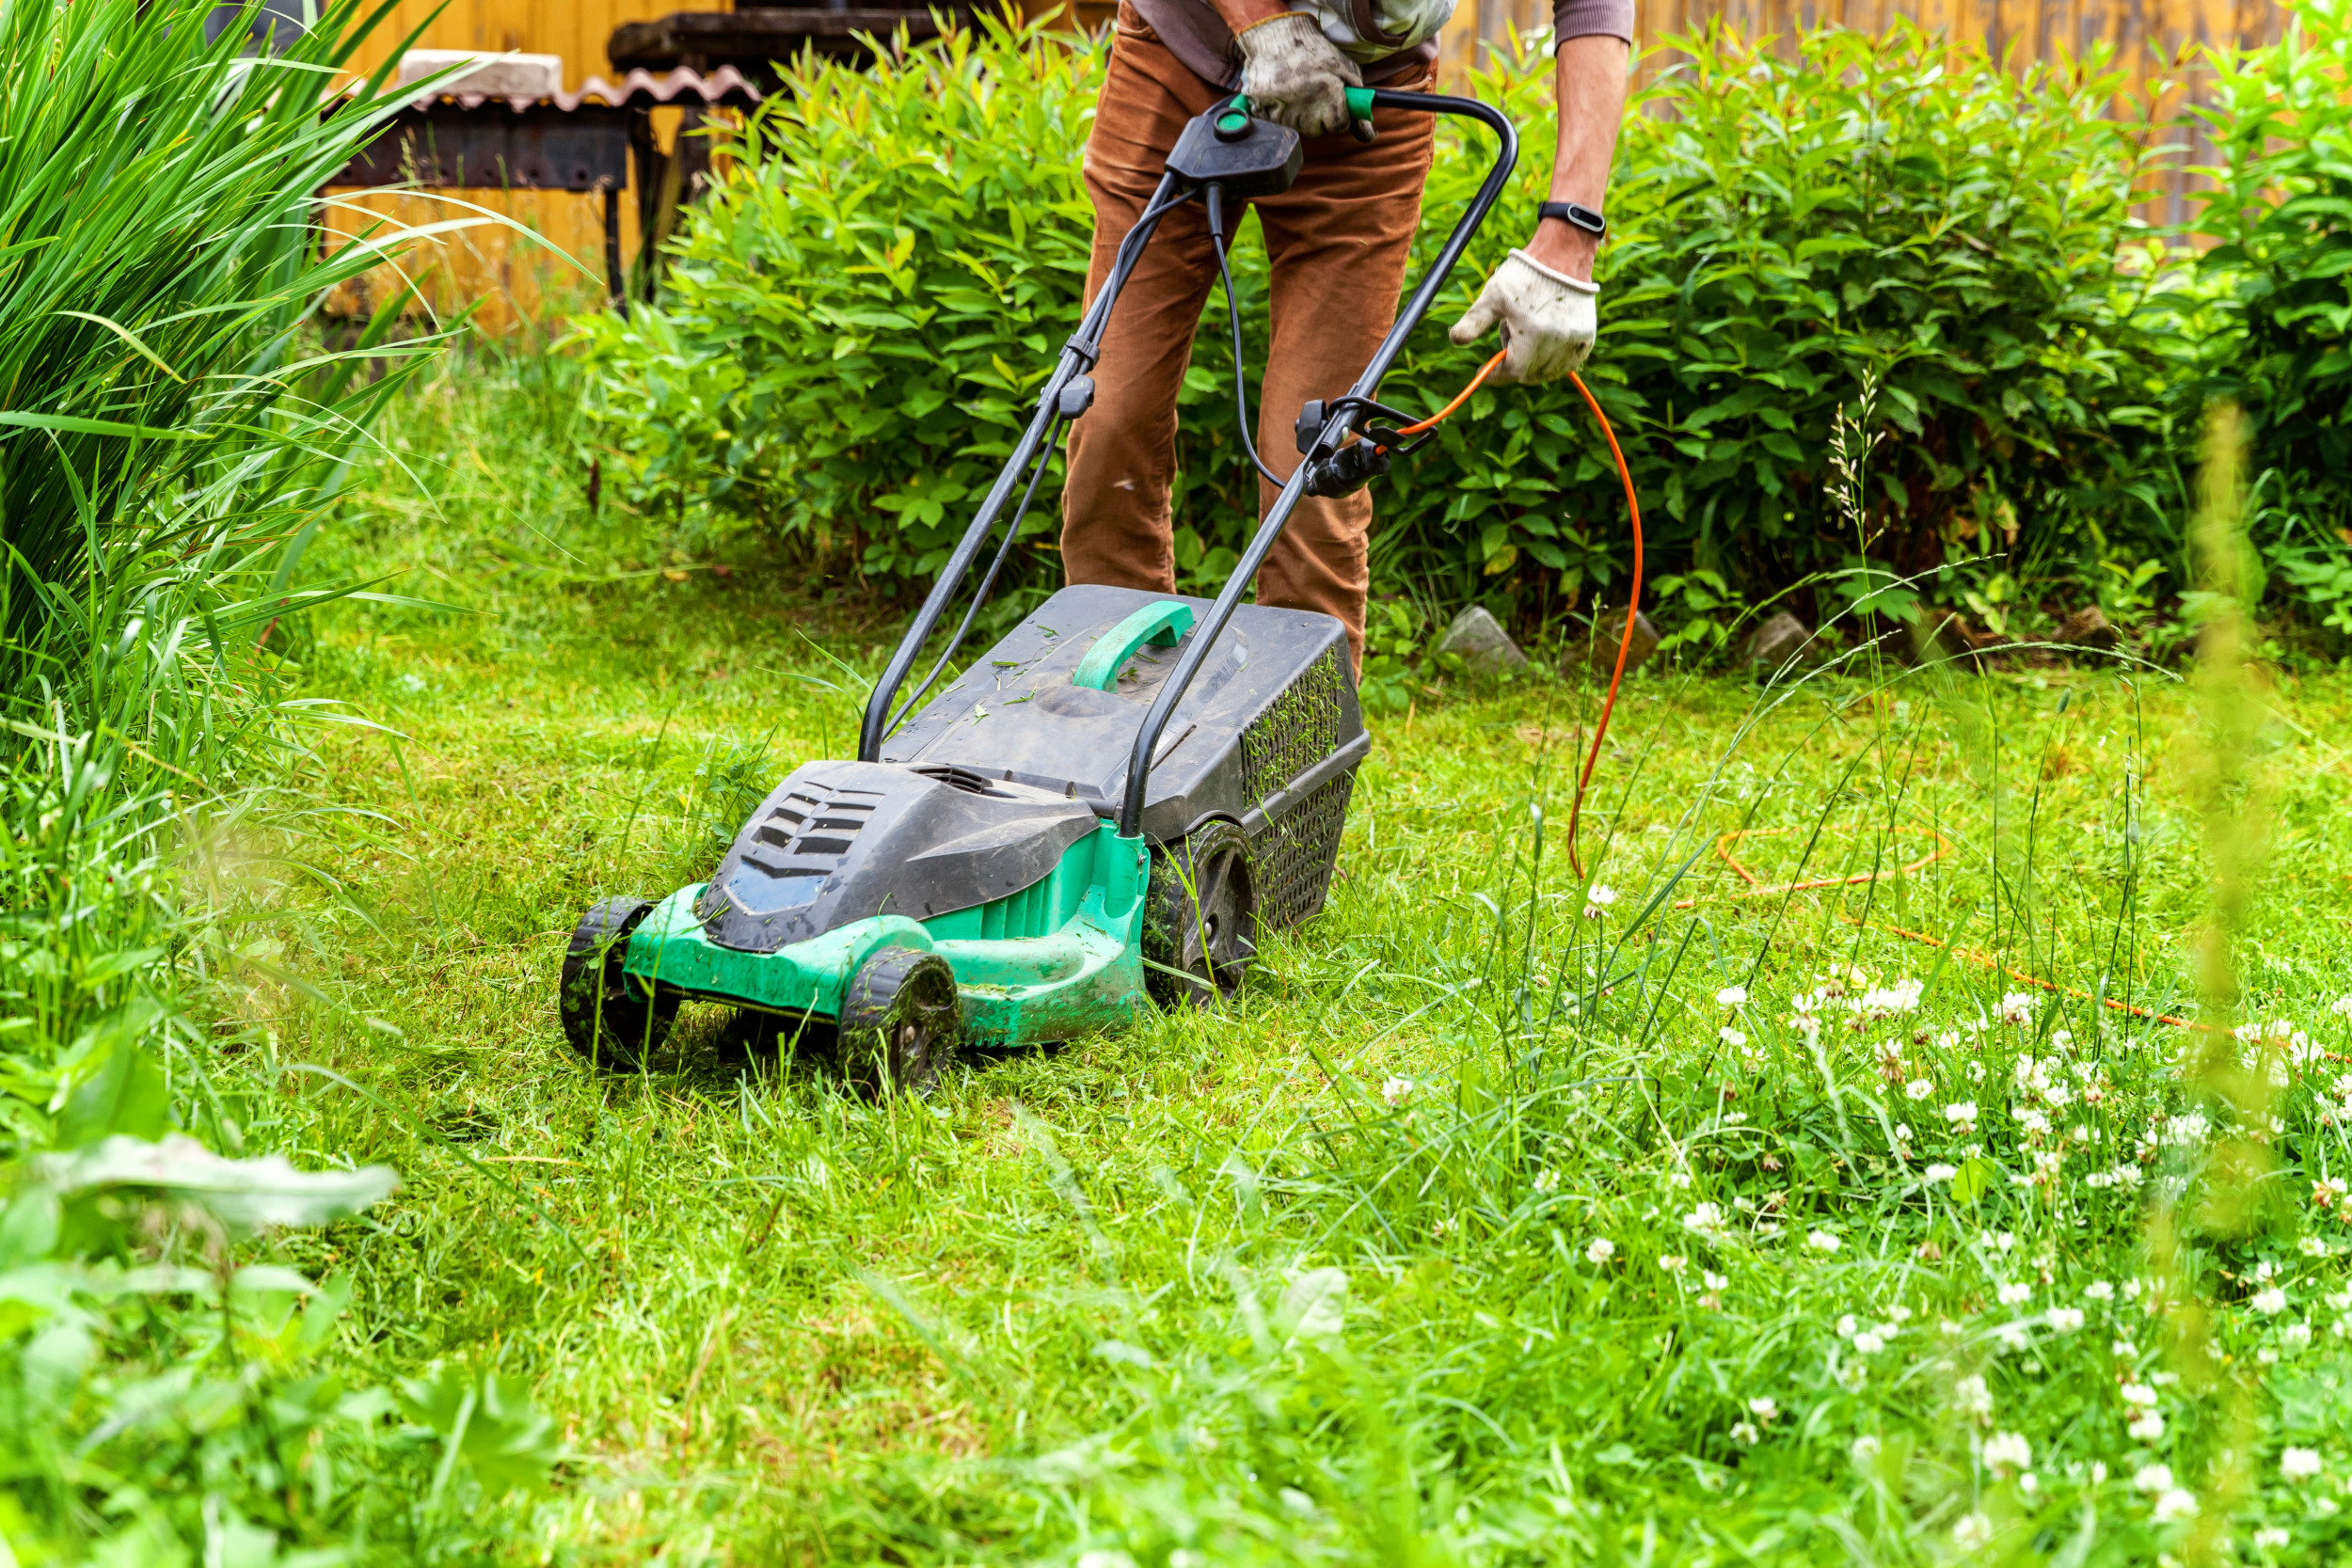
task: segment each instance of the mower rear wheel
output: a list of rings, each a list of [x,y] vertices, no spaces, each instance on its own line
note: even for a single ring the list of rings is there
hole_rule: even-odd
[[[564,1036],[575,1050],[595,1066],[635,1071],[665,1037],[678,1008],[678,999],[658,995],[651,1004],[633,996],[622,971],[630,936],[654,906],[647,900],[612,897],[591,907],[574,931],[562,966],[559,991],[559,1012]]]
[[[1155,852],[1148,892],[1144,936],[1147,990],[1164,1006],[1208,1006],[1237,993],[1256,955],[1257,917],[1253,858],[1246,836],[1237,824],[1219,818],[1200,826],[1184,838]]]
[[[953,1058],[961,1036],[961,1001],[952,966],[939,955],[894,945],[875,952],[852,975],[841,1006],[838,1033],[841,1067],[848,1080],[871,1093],[888,1087],[903,1093],[921,1094],[934,1085],[942,1068]]]

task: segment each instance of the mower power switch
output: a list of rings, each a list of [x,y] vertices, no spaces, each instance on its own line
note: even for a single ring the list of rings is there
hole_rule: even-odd
[[[1188,123],[1167,161],[1167,170],[1194,186],[1220,185],[1228,201],[1283,193],[1293,185],[1304,160],[1300,138],[1295,131],[1244,112],[1245,99],[1222,101]]]

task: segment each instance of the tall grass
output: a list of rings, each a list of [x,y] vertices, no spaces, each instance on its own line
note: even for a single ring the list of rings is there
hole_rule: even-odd
[[[414,235],[386,230],[326,255],[316,193],[399,105],[378,79],[330,98],[364,34],[391,8],[328,0],[306,37],[278,57],[242,58],[240,25],[209,43],[199,0],[0,0],[0,1561],[421,1561],[466,1477],[455,1446],[533,1475],[545,1425],[491,1380],[433,1372],[407,1389],[411,1436],[388,1441],[383,1393],[360,1400],[310,1368],[335,1337],[348,1286],[247,1264],[230,1187],[299,1194],[310,1181],[275,1162],[225,1162],[192,1142],[155,1143],[181,1127],[234,1155],[266,1139],[266,1115],[220,1092],[211,1021],[188,1004],[210,931],[181,876],[184,839],[207,819],[262,810],[313,705],[296,695],[287,655],[305,610],[365,585],[319,578],[304,565],[383,409],[436,340],[391,341],[395,300],[342,352],[323,351],[311,319],[326,293]],[[381,1171],[301,1212],[307,1224],[351,1211],[390,1184]]]
[[[0,945],[0,983],[12,1013],[7,1124],[19,1140],[35,1138],[46,1105],[103,1052],[82,1051],[61,1086],[49,1078],[98,1017],[170,990],[158,965],[180,937],[164,871],[168,828],[183,808],[250,784],[290,715],[275,673],[291,617],[342,586],[304,581],[301,561],[372,422],[404,378],[367,375],[369,356],[404,364],[437,345],[389,342],[390,307],[348,352],[322,353],[305,325],[322,296],[402,238],[387,232],[325,256],[315,192],[386,121],[399,101],[370,83],[321,112],[373,15],[353,0],[328,5],[306,38],[278,58],[241,58],[241,28],[206,43],[204,5],[98,0],[66,6],[11,0],[0,7],[0,695],[9,778],[0,882],[11,940]]]

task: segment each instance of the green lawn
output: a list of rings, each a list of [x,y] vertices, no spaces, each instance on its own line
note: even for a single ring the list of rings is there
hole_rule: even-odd
[[[511,1560],[1220,1561],[2137,1562],[2226,1548],[2247,1561],[2332,1561],[2352,1541],[2337,1512],[2352,1465],[2345,1223],[2312,1203],[2313,1180],[2352,1174],[2344,1129],[2352,904],[2340,854],[2352,681],[2265,677],[2226,820],[2260,826],[2267,843],[2235,954],[2248,1018],[2308,1033],[2265,1048],[2285,1085],[2249,1143],[2219,1138],[2231,1113],[2179,1069],[2211,1037],[2102,1005],[2193,1014],[2188,946],[2208,903],[2199,784],[2215,767],[2193,692],[2167,673],[2068,666],[1966,674],[1858,663],[1767,692],[1737,675],[1645,673],[1629,684],[1581,835],[1591,892],[1562,843],[1577,738],[1596,695],[1581,680],[1425,689],[1408,715],[1377,721],[1328,909],[1267,949],[1241,1002],[1040,1052],[971,1058],[925,1101],[861,1100],[812,1063],[749,1052],[716,1009],[691,1010],[656,1071],[599,1077],[571,1056],[554,1024],[554,973],[569,927],[595,897],[663,892],[706,873],[749,805],[796,762],[851,747],[857,689],[891,626],[818,604],[774,567],[593,582],[621,547],[583,515],[557,454],[539,471],[451,468],[437,522],[382,489],[369,558],[467,613],[350,608],[305,656],[308,685],[398,734],[323,725],[295,836],[214,857],[218,895],[251,911],[250,968],[221,982],[252,1144],[396,1165],[406,1185],[366,1217],[285,1243],[292,1261],[358,1281],[339,1355],[355,1383],[385,1383],[447,1357],[519,1376],[560,1426],[566,1455],[547,1494],[497,1500],[457,1472],[448,1496]]]

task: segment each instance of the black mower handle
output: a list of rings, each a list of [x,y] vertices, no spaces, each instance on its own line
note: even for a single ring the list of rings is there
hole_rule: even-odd
[[[1499,143],[1495,160],[1476,195],[1344,400],[1354,404],[1328,418],[1278,496],[1221,592],[1188,641],[1138,731],[1130,758],[1118,823],[1119,834],[1131,837],[1139,833],[1151,765],[1161,736],[1200,668],[1303,497],[1311,469],[1340,449],[1414,329],[1426,315],[1469,243],[1498,200],[1518,159],[1518,138],[1512,123],[1493,106],[1468,98],[1374,89],[1373,106],[1462,116],[1479,120],[1496,134]]]
[[[1136,736],[1118,819],[1118,832],[1130,838],[1139,833],[1152,758],[1173,713],[1305,493],[1310,474],[1345,443],[1412,331],[1426,315],[1467,245],[1496,203],[1518,158],[1518,138],[1510,120],[1490,105],[1464,97],[1359,88],[1349,94],[1351,112],[1368,96],[1372,107],[1462,116],[1485,123],[1499,137],[1496,159],[1469,207],[1354,386],[1332,408],[1165,683]],[[859,759],[875,762],[897,721],[892,710],[898,689],[1032,461],[1048,460],[1057,425],[1082,416],[1093,399],[1090,377],[1113,306],[1162,217],[1200,192],[1170,172],[1164,175],[1145,212],[1122,241],[1109,275],[1039,395],[1032,419],[869,696],[861,729]],[[1370,114],[1350,114],[1358,138],[1369,140]],[[935,680],[961,639],[961,629],[939,657]],[[927,680],[906,703],[909,709],[930,683]]]

